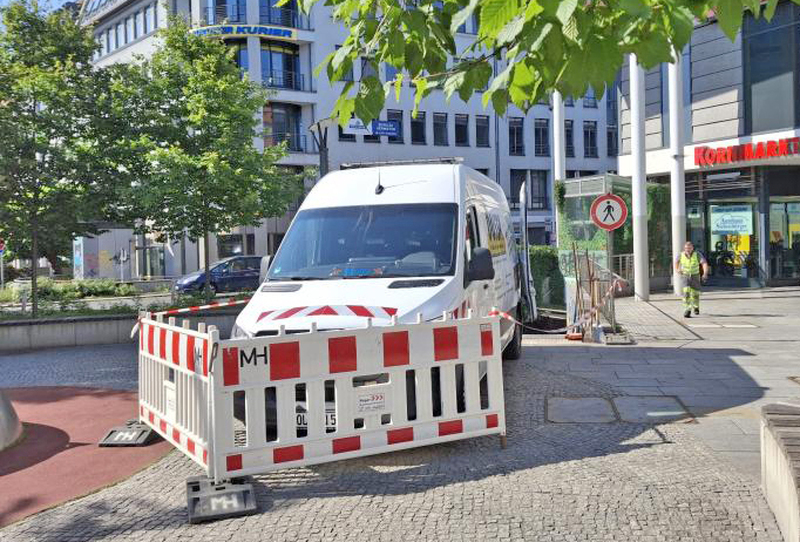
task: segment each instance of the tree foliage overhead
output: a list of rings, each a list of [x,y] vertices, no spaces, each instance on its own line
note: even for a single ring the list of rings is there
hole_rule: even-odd
[[[159,31],[161,45],[151,58],[131,67],[113,86],[120,109],[131,112],[130,121],[137,136],[128,140],[131,169],[137,171],[127,198],[129,214],[143,219],[140,229],[175,238],[187,233],[192,239],[206,239],[209,233],[228,231],[238,226],[256,225],[264,218],[283,215],[289,204],[299,196],[303,177],[289,173],[276,164],[286,154],[285,145],[266,146],[262,152],[254,146],[254,139],[259,137],[260,111],[268,99],[264,89],[243,76],[233,61],[233,52],[220,38],[195,36],[184,19],[172,16],[166,29]]]
[[[36,262],[42,240],[46,251],[75,236],[95,231],[84,219],[102,217],[108,191],[103,183],[109,178],[93,170],[97,153],[108,152],[95,143],[98,125],[92,120],[92,116],[105,116],[98,101],[98,80],[90,62],[96,46],[91,30],[80,26],[69,12],[63,10],[47,13],[34,2],[16,0],[0,10],[4,26],[0,30],[0,222],[15,250],[29,254],[33,261],[33,307],[36,311]]]
[[[381,82],[377,76],[364,77],[359,83],[346,82],[333,112],[343,124],[354,114],[366,122],[377,117],[393,88],[398,98],[404,78],[410,78],[415,87],[416,104],[434,89],[442,89],[448,99],[455,93],[466,102],[477,90],[482,92],[484,106],[490,105],[502,116],[510,103],[525,111],[557,89],[565,96],[581,97],[591,85],[598,97],[614,79],[627,53],[635,53],[640,64],[647,68],[672,60],[675,51],[681,51],[688,42],[695,24],[715,17],[728,37],[733,39],[741,26],[743,10],[771,18],[779,0],[768,0],[763,6],[760,0],[338,0],[325,0],[333,8],[334,18],[349,27],[349,35],[340,48],[327,57],[319,69],[326,68],[330,81],[343,81],[359,58],[367,59],[379,74],[378,65],[385,62],[401,71],[394,81]],[[459,27],[474,16],[479,22],[479,29],[469,46],[459,48],[454,37]],[[319,0],[302,0],[302,7],[307,12]]]

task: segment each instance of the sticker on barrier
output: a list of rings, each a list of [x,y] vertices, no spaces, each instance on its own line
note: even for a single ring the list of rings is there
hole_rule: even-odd
[[[504,444],[505,424],[499,318],[473,316],[470,310],[466,318],[454,320],[445,315],[439,320],[399,325],[395,316],[389,326],[374,326],[369,318],[364,328],[335,331],[312,330],[299,334],[285,334],[247,339],[221,340],[216,329],[178,327],[173,319],[140,317],[140,419],[206,470],[214,484],[287,467],[302,466],[493,434],[500,435]]]

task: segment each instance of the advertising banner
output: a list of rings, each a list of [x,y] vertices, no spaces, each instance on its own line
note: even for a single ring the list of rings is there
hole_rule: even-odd
[[[714,235],[753,235],[753,215],[752,206],[748,204],[735,204],[733,205],[710,205],[710,217],[711,233]]]

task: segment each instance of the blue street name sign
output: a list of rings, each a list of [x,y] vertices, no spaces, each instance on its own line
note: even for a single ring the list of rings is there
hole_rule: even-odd
[[[383,136],[398,137],[400,134],[400,127],[398,121],[390,120],[372,120],[372,134],[376,136]]]

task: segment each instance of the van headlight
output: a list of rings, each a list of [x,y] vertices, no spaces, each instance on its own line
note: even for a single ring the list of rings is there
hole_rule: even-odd
[[[231,339],[241,339],[250,338],[250,334],[249,334],[243,329],[236,324],[234,324],[231,333]]]

